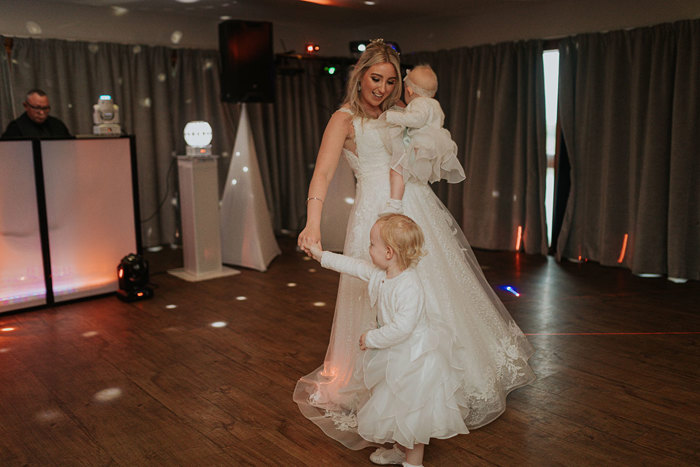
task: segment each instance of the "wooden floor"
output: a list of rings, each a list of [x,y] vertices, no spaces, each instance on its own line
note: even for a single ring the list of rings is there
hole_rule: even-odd
[[[297,379],[323,362],[331,322],[338,276],[295,252],[293,239],[280,238],[283,253],[265,274],[244,269],[240,275],[196,283],[185,282],[163,271],[180,265],[180,250],[150,254],[152,281],[156,286],[154,299],[126,305],[111,295],[52,308],[0,316],[0,336],[0,466],[31,465],[202,465],[369,465],[369,450],[351,452],[332,440],[301,415],[290,397]],[[532,362],[539,380],[510,394],[507,412],[494,422],[468,435],[433,442],[426,449],[425,466],[482,465],[521,466],[592,465],[700,465],[700,283],[674,284],[662,279],[639,279],[623,269],[604,268],[594,264],[556,263],[550,258],[492,252],[476,252],[492,286],[511,285],[521,292],[520,298],[498,289],[499,294],[536,349]]]

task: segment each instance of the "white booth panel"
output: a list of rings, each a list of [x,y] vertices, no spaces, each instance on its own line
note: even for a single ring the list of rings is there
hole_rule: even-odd
[[[46,290],[42,257],[42,250],[37,203],[32,145],[32,141],[2,141],[0,145],[0,312],[46,304]]]
[[[54,299],[58,302],[103,293],[116,291],[118,287],[117,266],[125,255],[137,252],[131,165],[130,139],[67,140],[41,141],[44,174]]]

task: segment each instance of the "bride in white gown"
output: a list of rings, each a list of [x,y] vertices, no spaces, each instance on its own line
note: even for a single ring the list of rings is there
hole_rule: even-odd
[[[533,349],[483,276],[481,269],[460,227],[428,185],[409,182],[405,187],[402,210],[423,229],[427,254],[416,267],[425,291],[427,312],[431,324],[451,336],[446,358],[461,379],[456,399],[466,426],[473,430],[492,421],[505,411],[507,393],[533,381],[534,375],[527,362]],[[320,229],[322,203],[342,152],[357,178],[355,202],[348,224],[344,254],[368,260],[369,231],[389,199],[389,173],[391,156],[383,144],[382,133],[388,130],[387,123],[378,116],[397,102],[401,92],[399,56],[379,39],[370,44],[358,61],[350,75],[345,103],[331,118],[324,134],[308,193],[306,226],[299,236],[298,243],[304,249],[321,242]],[[341,274],[329,346],[323,365],[299,380],[294,391],[294,399],[303,414],[330,436],[353,450],[373,445],[358,435],[356,413],[368,397],[354,364],[359,352],[358,339],[366,330],[376,328],[376,314],[371,308],[365,282]]]

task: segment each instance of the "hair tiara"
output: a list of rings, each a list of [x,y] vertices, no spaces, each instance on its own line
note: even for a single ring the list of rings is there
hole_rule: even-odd
[[[375,39],[371,39],[367,47],[383,47],[388,48],[390,52],[395,53],[398,57],[400,54],[394,47],[389,44],[386,43],[383,38],[379,38]]]

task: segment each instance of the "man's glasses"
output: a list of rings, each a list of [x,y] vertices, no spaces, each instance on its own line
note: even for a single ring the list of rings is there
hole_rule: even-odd
[[[47,112],[50,110],[50,106],[37,106],[26,103],[27,106],[34,110],[38,111],[42,111]]]

